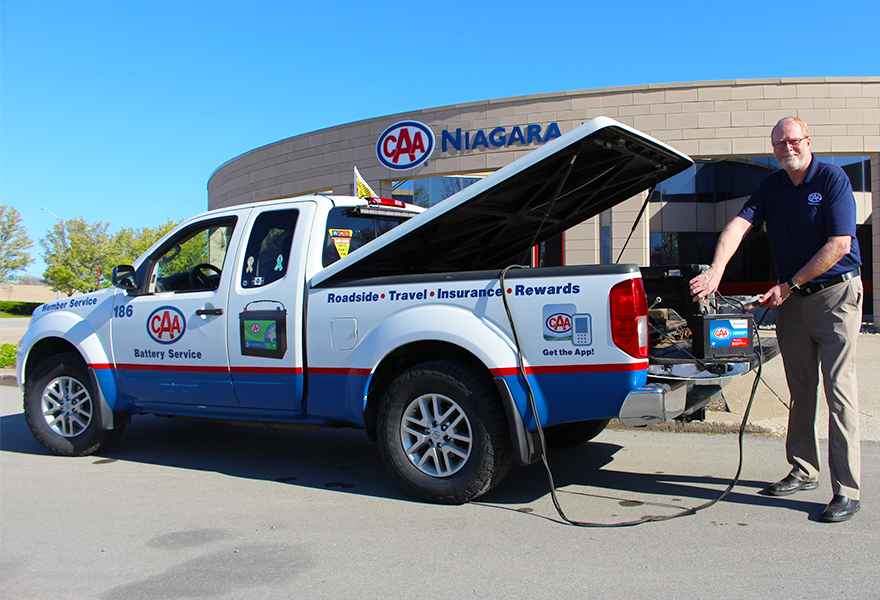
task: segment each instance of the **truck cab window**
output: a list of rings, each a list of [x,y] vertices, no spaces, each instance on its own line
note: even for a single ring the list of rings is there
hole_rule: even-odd
[[[328,216],[322,260],[323,266],[328,266],[381,235],[389,231],[409,218],[405,217],[396,218],[388,216],[376,217],[378,216],[360,214],[359,207],[336,207],[331,210]]]
[[[200,224],[186,230],[163,246],[153,257],[151,283],[155,292],[172,291],[177,292],[213,290],[218,288],[225,259],[229,248],[229,242],[235,226],[235,219]]]
[[[291,244],[299,211],[295,210],[265,211],[256,218],[249,237],[242,267],[241,286],[250,288],[264,286],[283,278],[287,270],[290,258]]]

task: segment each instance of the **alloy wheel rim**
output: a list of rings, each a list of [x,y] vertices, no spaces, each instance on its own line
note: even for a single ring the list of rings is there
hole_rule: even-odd
[[[425,394],[413,400],[404,412],[400,428],[401,441],[405,453],[413,465],[423,473],[430,476],[439,478],[448,477],[459,471],[466,463],[472,451],[473,445],[473,435],[471,425],[465,413],[458,403],[446,396],[439,394]]]
[[[62,376],[54,379],[44,388],[41,399],[41,407],[42,415],[48,427],[55,433],[66,438],[71,438],[81,434],[90,424],[93,413],[92,401],[88,390],[76,379],[70,377]]]

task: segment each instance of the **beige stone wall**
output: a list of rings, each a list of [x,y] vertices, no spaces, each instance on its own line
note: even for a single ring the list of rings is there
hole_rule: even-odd
[[[564,238],[566,262],[570,264],[596,264],[600,263],[599,230],[599,218],[595,217],[568,230]]]
[[[633,225],[647,196],[647,191],[616,206],[611,209],[612,257],[612,262],[629,263],[640,265],[650,265],[650,241],[649,214],[647,209],[633,230]]]
[[[44,303],[68,296],[65,294],[58,294],[46,286],[32,285],[0,285],[0,300],[6,301],[27,302],[37,302]]]
[[[440,153],[441,131],[466,131],[557,122],[563,134],[595,116],[609,116],[651,135],[698,159],[771,154],[768,131],[782,116],[797,115],[811,126],[814,151],[820,154],[867,154],[880,152],[880,77],[848,78],[754,80],[654,85],[567,92],[478,102],[398,114],[327,129],[290,138],[254,150],[225,163],[209,178],[209,208],[318,192],[351,193],[355,165],[370,183],[388,191],[392,180],[496,170],[533,149],[519,147]],[[438,146],[427,165],[399,173],[380,165],[374,149],[379,135],[389,126],[404,119],[418,120],[433,129]]]
[[[872,281],[873,285],[873,305],[874,325],[880,330],[880,154],[874,153],[871,158],[872,199],[873,203],[872,220],[872,249],[861,249],[862,253],[872,251],[873,265]]]
[[[772,79],[665,84],[576,91],[483,101],[398,114],[335,127],[290,138],[247,152],[219,167],[208,182],[209,208],[329,191],[339,194],[352,194],[354,165],[380,195],[391,195],[391,181],[496,170],[531,151],[535,145],[441,152],[441,132],[488,130],[492,128],[557,123],[562,134],[597,116],[608,116],[655,137],[698,159],[772,155],[769,137],[772,126],[783,116],[795,115],[809,123],[814,150],[817,154],[872,155],[873,248],[874,266],[874,315],[880,314],[880,279],[876,272],[880,265],[880,174],[880,77]],[[670,229],[668,222],[687,223],[686,231],[718,231],[739,208],[730,203],[722,209],[672,203],[652,208],[641,221],[621,261],[649,264],[649,230]],[[393,123],[410,119],[424,123],[435,133],[437,146],[428,163],[410,171],[394,172],[380,164],[374,147],[381,133]],[[599,262],[598,221],[594,219],[566,233],[566,260],[571,264]],[[617,258],[641,202],[637,198],[612,210],[613,259]]]

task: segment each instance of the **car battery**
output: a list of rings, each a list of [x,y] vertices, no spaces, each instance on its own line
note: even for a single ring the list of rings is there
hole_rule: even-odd
[[[248,310],[249,303],[243,312],[239,313],[240,325],[240,343],[242,355],[279,359],[284,357],[287,347],[287,339],[286,322],[287,312],[282,304],[279,308],[264,310]]]
[[[751,360],[754,354],[753,342],[755,330],[754,317],[750,314],[709,314],[701,316],[702,326],[692,329],[693,337],[692,350],[695,357],[702,359],[722,359],[735,362]]]

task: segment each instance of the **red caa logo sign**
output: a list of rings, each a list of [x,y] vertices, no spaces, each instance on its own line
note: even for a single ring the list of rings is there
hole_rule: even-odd
[[[545,323],[546,328],[556,333],[567,333],[571,328],[571,318],[568,314],[560,313],[556,313],[548,317]]]
[[[730,330],[724,327],[718,327],[712,331],[712,335],[716,338],[722,340],[729,338],[731,334]]]
[[[426,162],[433,151],[435,144],[434,134],[426,125],[413,121],[404,121],[391,126],[383,132],[378,141],[376,148],[378,158],[383,165],[391,169],[398,170],[412,169]]]
[[[151,338],[155,341],[162,344],[171,344],[177,342],[184,334],[186,327],[186,320],[184,316],[178,309],[171,306],[164,306],[157,309],[151,313],[147,320],[147,331]]]

